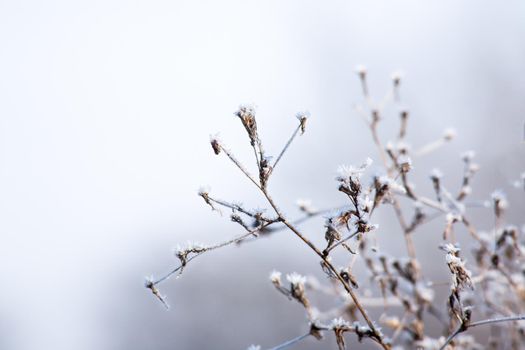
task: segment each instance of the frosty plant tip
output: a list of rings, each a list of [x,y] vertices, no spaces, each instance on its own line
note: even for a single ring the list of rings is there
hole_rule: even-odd
[[[409,140],[411,113],[401,105],[400,89],[404,74],[394,73],[385,96],[376,101],[369,91],[367,67],[359,66],[355,69],[364,99],[354,108],[368,126],[380,169],[373,174],[368,170],[373,160],[366,154],[360,159],[348,159],[349,165],[339,166],[335,183],[342,202],[319,211],[310,200],[297,200],[299,217],[291,219],[281,211],[272,196],[271,181],[286,153],[296,139],[307,131],[309,113],[301,112],[296,115],[297,124],[278,153],[269,154],[261,139],[254,106],[242,104],[234,114],[247,134],[247,147],[252,148],[254,164],[248,166],[216,135],[209,137],[212,153],[228,160],[255,186],[266,204],[266,208],[250,208],[237,201],[223,199],[204,187],[197,193],[214,212],[226,213],[241,233],[225,241],[208,244],[189,242],[177,247],[174,254],[179,264],[161,277],[146,279],[145,286],[167,307],[166,297],[160,293],[159,286],[173,276],[180,276],[188,264],[201,255],[226,246],[257,241],[275,234],[290,234],[309,249],[311,258],[320,265],[317,271],[287,272],[271,271],[268,284],[305,311],[304,323],[296,326],[304,332],[277,346],[264,345],[265,349],[285,349],[309,339],[328,342],[321,347],[345,349],[350,337],[382,349],[477,349],[481,347],[476,338],[467,331],[474,327],[491,328],[487,347],[517,349],[525,343],[524,315],[525,311],[525,247],[523,223],[513,225],[506,223],[506,213],[510,203],[502,191],[494,191],[490,197],[485,191],[475,192],[473,185],[475,174],[481,170],[474,160],[475,152],[469,151],[457,156],[459,188],[447,188],[446,176],[437,168],[429,174],[426,188],[416,189],[411,180],[418,167],[419,157],[427,157],[457,137],[454,129],[447,129],[435,139],[416,148]],[[414,242],[415,235],[435,236],[443,242],[438,246],[423,248],[443,250],[442,259],[427,266]],[[467,201],[474,193],[484,196],[486,206],[476,206],[494,217],[493,226],[480,231],[471,218],[472,202]],[[446,299],[439,300],[437,292],[445,283],[429,279],[429,267],[435,268],[437,263],[448,276]],[[396,235],[404,243],[405,254],[395,253],[377,243],[382,235]],[[378,210],[393,211],[399,227],[380,227],[374,221]],[[400,126],[384,141],[379,135],[380,122],[387,118],[396,118]],[[513,190],[525,192],[525,174],[514,176]],[[317,228],[307,232],[301,228],[301,223],[321,217],[325,220],[317,223]],[[458,234],[469,238],[473,249],[461,249],[457,241]],[[397,105],[398,115],[387,115],[384,107],[389,104]],[[443,228],[430,231],[426,223],[439,219]],[[369,277],[359,280],[354,272],[361,268]],[[326,299],[322,309],[315,305],[320,298]],[[262,345],[251,345],[248,349],[263,349]],[[323,280],[315,279],[314,274],[326,276]],[[429,321],[439,326],[430,328]]]

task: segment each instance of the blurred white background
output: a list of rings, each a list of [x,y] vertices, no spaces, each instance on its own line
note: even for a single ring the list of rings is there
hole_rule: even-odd
[[[351,107],[362,99],[353,68],[365,63],[370,71],[372,93],[381,97],[389,86],[390,72],[400,69],[406,72],[401,95],[412,114],[409,134],[416,146],[440,136],[444,128],[455,126],[459,137],[435,158],[415,163],[419,178],[424,180],[432,166],[441,167],[455,187],[462,172],[457,154],[468,149],[476,150],[481,168],[473,198],[485,200],[495,187],[511,192],[510,182],[525,170],[523,136],[525,101],[525,3],[521,1],[262,1],[4,1],[0,3],[0,272],[3,282],[0,297],[0,349],[244,349],[252,342],[270,346],[302,333],[306,327],[301,309],[273,291],[266,279],[270,269],[318,271],[317,261],[288,234],[236,248],[227,248],[196,260],[181,279],[160,286],[173,308],[168,313],[143,289],[143,278],[153,273],[158,277],[177,263],[171,249],[187,239],[214,242],[239,233],[239,228],[209,210],[195,192],[200,185],[210,185],[216,195],[256,206],[264,203],[226,159],[214,157],[208,143],[209,134],[220,131],[223,140],[242,157],[249,156],[247,139],[233,113],[240,103],[256,103],[262,136],[270,153],[277,153],[296,124],[295,113],[307,109],[312,115],[306,134],[294,144],[276,173],[271,188],[283,208],[291,215],[298,214],[292,205],[297,197],[309,197],[321,208],[342,200],[335,190],[333,178],[339,163],[359,163],[368,156],[378,159],[362,120]],[[523,216],[523,194],[508,195],[517,204],[511,213],[516,218]],[[316,223],[311,234],[322,236],[322,221]],[[397,126],[394,114],[385,125]],[[320,346],[310,339],[305,346]],[[427,249],[439,256],[435,245]]]

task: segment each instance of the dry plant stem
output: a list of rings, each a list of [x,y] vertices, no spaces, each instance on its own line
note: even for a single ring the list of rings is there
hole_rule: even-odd
[[[447,142],[444,139],[440,138],[440,139],[425,145],[415,152],[414,155],[417,157],[423,156],[439,148]]]
[[[408,227],[403,217],[401,208],[397,199],[395,195],[393,194],[391,195],[394,209],[399,222],[403,230],[404,234],[405,242],[407,247],[407,251],[411,259],[416,259],[415,249],[411,234],[408,230]],[[374,119],[370,125],[370,127],[373,139],[379,151],[383,164],[389,175],[391,175],[391,169],[388,164],[388,160],[382,144],[378,136],[377,132],[377,128],[378,120]]]
[[[385,167],[390,174],[388,163],[388,159],[381,142],[377,133],[377,125],[379,120],[374,118],[380,118],[378,117],[374,117],[373,121],[369,124],[372,134],[373,140],[379,151],[380,156]]]
[[[387,104],[393,99],[395,99],[395,94],[396,96],[395,89],[396,88],[391,88],[393,89],[389,89],[381,101],[378,105],[378,110],[382,112]]]
[[[225,201],[218,199],[212,198],[211,196],[207,196],[210,201],[219,205],[242,213],[253,218],[257,218],[257,214],[249,211],[245,209],[239,205],[233,203],[229,203]],[[260,217],[261,220],[267,222],[274,221],[276,220],[267,219],[269,218]]]
[[[168,279],[173,275],[185,267],[190,261],[203,254],[209,251],[224,247],[225,246],[242,241],[246,238],[251,236],[256,233],[268,226],[276,222],[277,221],[272,221],[274,222],[269,222],[255,229],[249,231],[245,233],[227,241],[219,243],[215,245],[207,247],[205,251],[192,256],[188,258],[185,265],[182,264],[178,266],[164,276],[153,282],[150,285],[154,287],[160,283]]]
[[[228,157],[244,174],[248,179],[250,179],[253,184],[259,188],[261,188],[260,184],[255,180],[255,179],[248,171],[236,158],[231,152],[224,147],[221,148]]]
[[[399,203],[396,197],[392,194],[392,199],[394,210],[398,219],[400,225],[403,231],[408,254],[411,259],[415,260],[416,258],[415,248],[410,230],[409,230],[405,220]]]
[[[441,204],[430,199],[425,197],[418,197],[417,200],[418,201],[423,204],[427,206],[435,209],[440,211],[444,213],[448,212],[447,211]]]
[[[318,255],[322,259],[324,263],[337,278],[343,286],[346,291],[350,296],[355,305],[376,337],[378,342],[385,350],[389,350],[391,347],[384,343],[382,336],[361,304],[357,296],[348,284],[339,273],[335,267],[330,262],[325,255],[309,240],[303,235],[289,222],[287,220],[278,208],[271,197],[266,190],[262,190],[264,195],[282,222]]]
[[[255,145],[256,144],[253,144],[251,145],[254,152],[254,154],[256,161],[257,167],[259,167],[260,161],[259,154]]]
[[[279,155],[275,161],[272,168],[274,170],[284,154],[287,150],[292,142],[295,138],[301,129],[301,123],[300,123],[295,130],[292,135],[287,142]]]
[[[284,349],[293,345],[301,341],[311,335],[310,332],[309,332],[290,340],[283,343],[268,350],[279,350]]]
[[[449,336],[445,342],[441,347],[440,350],[444,350],[449,343],[459,334],[466,331],[470,328],[490,324],[494,324],[503,322],[507,322],[525,320],[525,315],[518,315],[514,316],[499,318],[488,319],[468,324],[462,324]]]

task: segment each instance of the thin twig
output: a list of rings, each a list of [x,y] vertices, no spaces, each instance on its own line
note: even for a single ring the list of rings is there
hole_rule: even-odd
[[[184,268],[187,263],[199,256],[207,252],[235,243],[239,242],[250,236],[253,236],[253,234],[258,232],[274,222],[270,222],[257,228],[247,232],[234,238],[227,241],[222,242],[215,245],[206,247],[204,251],[196,254],[187,259],[186,264],[182,264],[178,266],[162,277],[155,281],[151,283],[154,287],[155,286],[170,278],[174,274]]]
[[[441,347],[440,350],[444,350],[447,345],[459,334],[466,331],[470,328],[483,325],[499,323],[504,322],[516,321],[525,320],[525,315],[518,315],[514,316],[498,318],[488,319],[471,323],[467,325],[462,324],[449,336],[445,342]]]
[[[243,172],[246,177],[250,179],[252,183],[253,183],[259,188],[261,188],[261,186],[255,179],[248,171],[236,158],[231,151],[227,150],[225,147],[221,147],[224,152],[233,163]]]
[[[274,163],[272,167],[272,171],[275,170],[276,167],[282,157],[289,147],[292,142],[295,138],[298,133],[301,129],[301,124],[299,124],[295,130],[292,135],[287,142],[277,158]]]
[[[310,332],[309,332],[290,340],[285,342],[270,349],[268,350],[279,350],[284,349],[293,345],[310,336]]]

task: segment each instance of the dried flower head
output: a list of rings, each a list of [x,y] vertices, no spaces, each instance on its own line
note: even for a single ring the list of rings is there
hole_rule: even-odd
[[[366,75],[367,73],[367,69],[366,66],[362,65],[358,65],[355,67],[355,71],[359,76],[362,80]]]
[[[373,162],[371,158],[367,158],[364,163],[357,167],[352,166],[344,165],[339,166],[338,171],[339,176],[337,179],[340,181],[359,181],[362,175],[370,166]]]
[[[399,168],[402,173],[406,173],[410,171],[412,168],[412,163],[411,158],[405,155],[402,155],[398,157],[398,162]]]
[[[215,154],[218,155],[220,154],[222,146],[219,138],[218,135],[210,135],[210,143]]]
[[[434,168],[431,172],[430,176],[432,180],[436,179],[438,180],[442,178],[443,176],[443,174],[440,169]]]
[[[288,282],[293,286],[291,287],[303,288],[306,281],[306,277],[299,274],[295,272],[285,275]]]
[[[391,74],[391,78],[393,83],[396,87],[400,85],[401,79],[403,78],[404,74],[404,73],[400,71],[396,71]]]
[[[280,287],[281,285],[281,272],[274,270],[273,270],[270,275],[270,277],[269,277],[271,281],[276,287]]]
[[[296,118],[299,120],[300,124],[301,134],[304,134],[306,125],[306,121],[310,118],[310,113],[306,111],[304,112],[300,112],[296,114]]]
[[[491,195],[492,200],[496,217],[501,217],[505,209],[507,208],[508,204],[505,193],[504,192],[500,190],[495,190]]]
[[[239,117],[249,136],[252,146],[253,146],[258,142],[257,125],[255,117],[256,111],[256,107],[253,105],[241,105],[235,115]]]
[[[450,141],[455,138],[457,134],[456,130],[452,128],[449,128],[445,130],[443,134],[443,139],[446,141]]]
[[[461,154],[461,158],[464,162],[468,162],[472,161],[475,156],[475,152],[471,150],[470,150]]]
[[[440,248],[446,252],[446,262],[452,274],[452,285],[451,287],[453,291],[459,291],[468,287],[468,288],[473,289],[473,286],[471,278],[471,273],[465,266],[465,261],[459,257],[460,249],[459,247],[450,243],[448,243],[441,246]]]

